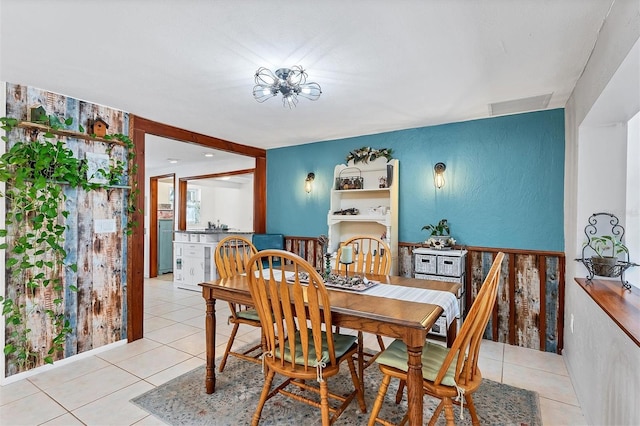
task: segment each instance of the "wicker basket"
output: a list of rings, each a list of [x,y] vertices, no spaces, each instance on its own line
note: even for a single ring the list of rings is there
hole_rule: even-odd
[[[360,169],[356,167],[349,167],[340,171],[338,178],[336,178],[336,190],[342,190],[363,189],[363,179],[362,174]]]

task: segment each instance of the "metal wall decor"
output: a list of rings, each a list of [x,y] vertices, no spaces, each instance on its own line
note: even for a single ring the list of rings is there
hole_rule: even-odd
[[[348,167],[340,171],[338,178],[336,178],[336,190],[345,190],[362,189],[364,188],[364,184],[361,170],[356,167]]]
[[[624,273],[628,268],[639,265],[629,261],[629,252],[623,241],[625,230],[623,226],[619,224],[619,219],[614,214],[602,212],[592,214],[584,230],[587,240],[583,246],[581,259],[575,259],[584,264],[588,272],[587,280],[591,281],[594,276],[609,277],[620,277],[621,283],[624,288],[631,291],[631,286],[624,278]]]

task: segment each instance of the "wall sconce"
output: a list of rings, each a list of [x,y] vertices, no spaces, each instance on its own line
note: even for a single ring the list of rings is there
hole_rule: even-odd
[[[444,173],[446,169],[446,165],[441,162],[439,162],[435,164],[434,169],[435,176],[434,177],[434,182],[435,186],[437,189],[441,189],[445,184],[445,182]]]
[[[315,174],[313,172],[309,172],[305,180],[304,188],[307,193],[310,193],[312,189],[312,182],[313,182],[315,178]]]

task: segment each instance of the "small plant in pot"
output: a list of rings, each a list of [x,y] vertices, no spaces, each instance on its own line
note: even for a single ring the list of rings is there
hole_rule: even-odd
[[[595,252],[591,259],[594,274],[600,276],[611,277],[616,276],[616,266],[618,259],[618,255],[622,253],[628,253],[628,248],[618,239],[610,235],[592,237],[589,244]]]
[[[434,248],[443,248],[455,244],[455,240],[450,237],[450,228],[447,219],[442,219],[436,224],[428,224],[422,227],[422,230],[430,231],[430,237],[425,242],[430,246]]]

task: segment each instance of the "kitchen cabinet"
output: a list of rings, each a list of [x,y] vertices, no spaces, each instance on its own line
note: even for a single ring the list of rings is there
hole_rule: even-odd
[[[172,272],[173,266],[173,248],[172,244],[173,240],[173,219],[159,219],[158,222],[158,274],[164,274]]]
[[[398,213],[399,161],[394,159],[379,158],[368,163],[346,164],[336,165],[334,169],[334,185],[331,191],[330,208],[327,221],[328,225],[329,252],[335,252],[341,243],[351,237],[358,235],[367,235],[380,237],[389,245],[392,255],[391,274],[397,274],[398,240]]]
[[[174,234],[174,244],[173,279],[174,287],[191,290],[202,291],[198,284],[206,281],[210,281],[218,278],[215,262],[215,252],[218,242],[225,237],[232,235],[238,235],[250,239],[253,233],[249,232],[203,231],[176,231]]]

